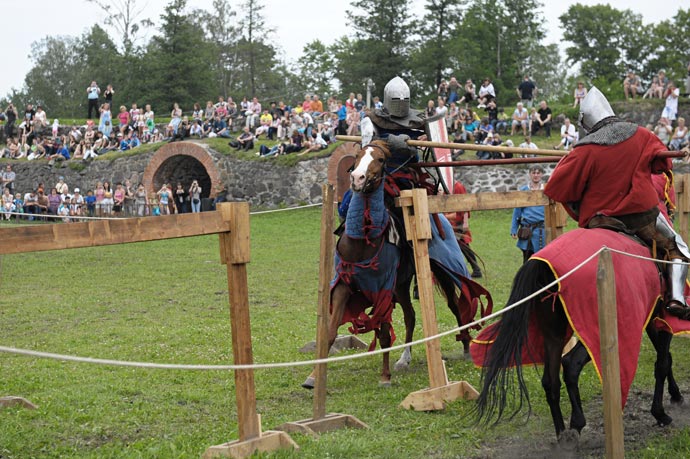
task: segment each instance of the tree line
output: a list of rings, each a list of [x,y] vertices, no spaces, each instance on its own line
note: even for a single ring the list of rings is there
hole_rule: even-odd
[[[543,44],[545,33],[544,5],[539,0],[424,0],[424,15],[414,18],[409,3],[396,0],[351,0],[347,18],[352,30],[328,44],[317,39],[305,45],[297,62],[286,62],[266,22],[263,0],[214,0],[211,11],[190,8],[187,0],[170,0],[156,23],[141,19],[145,0],[89,0],[104,19],[79,36],[49,36],[32,44],[31,58],[34,64],[25,77],[23,87],[5,96],[2,106],[10,99],[19,108],[27,103],[42,104],[51,116],[79,118],[85,116],[86,88],[92,80],[116,87],[116,104],[149,103],[160,113],[166,113],[175,101],[184,108],[223,96],[239,100],[243,97],[298,102],[308,93],[344,96],[350,92],[364,93],[369,80],[374,83],[374,92],[380,96],[387,81],[398,74],[409,82],[415,106],[434,96],[439,83],[454,74],[459,79],[472,78],[477,84],[485,77],[492,78],[500,104],[512,104],[517,98],[515,90],[523,75],[530,75],[549,101],[569,101],[577,79],[596,85],[615,98],[622,96],[622,78],[630,68],[647,81],[662,68],[673,81],[685,78],[690,54],[690,9],[678,11],[674,16],[655,24],[643,24],[641,15],[606,5],[573,5],[559,18],[565,44],[565,58],[561,58],[557,44]],[[144,31],[156,31],[146,43],[138,42]]]

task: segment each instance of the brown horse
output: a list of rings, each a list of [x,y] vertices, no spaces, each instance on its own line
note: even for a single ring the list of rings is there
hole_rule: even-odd
[[[384,200],[385,165],[391,154],[385,142],[376,141],[358,151],[351,175],[352,200],[349,206],[345,223],[345,233],[339,238],[336,248],[336,276],[331,285],[331,312],[329,328],[329,349],[335,341],[339,326],[347,322],[353,322],[355,333],[373,330],[383,349],[390,347],[393,338],[391,334],[391,316],[393,307],[396,302],[402,307],[405,325],[405,343],[411,343],[416,319],[410,296],[410,288],[414,273],[414,265],[410,249],[402,236],[400,244],[393,242],[393,220]],[[451,274],[440,265],[431,263],[436,280],[459,324],[462,323],[460,311],[462,302]],[[380,384],[384,386],[390,385],[391,374],[389,362],[389,353],[384,353]],[[396,370],[407,368],[411,360],[409,346],[395,366]],[[313,372],[302,385],[306,388],[314,388]],[[465,263],[458,247],[457,256]],[[468,347],[468,339],[464,344]]]

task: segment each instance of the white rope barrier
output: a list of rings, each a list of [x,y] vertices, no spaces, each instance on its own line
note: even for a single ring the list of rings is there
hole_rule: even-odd
[[[5,215],[20,217],[33,217],[36,219],[55,219],[59,220],[68,219],[72,222],[86,221],[91,220],[120,220],[124,218],[144,218],[137,216],[107,217],[91,217],[83,215],[74,215],[66,216],[51,214],[38,214],[14,212],[6,212],[0,211],[0,216]],[[278,209],[250,212],[250,215],[258,215],[279,212],[296,210],[322,206],[322,203],[318,203],[314,204],[309,204],[301,206],[289,207]],[[147,215],[144,217],[155,217],[157,216]],[[8,218],[7,222],[12,222]]]
[[[0,346],[0,352],[75,362],[117,366],[134,367],[154,369],[201,370],[237,370],[281,368],[303,366],[337,362],[373,356],[383,353],[402,349],[430,341],[465,330],[499,316],[539,295],[570,276],[601,253],[608,247],[604,246],[559,278],[532,294],[510,305],[506,306],[501,310],[475,321],[432,336],[411,342],[369,352],[336,357],[303,361],[260,364],[230,365],[203,365],[165,364],[125,361],[73,356]]]

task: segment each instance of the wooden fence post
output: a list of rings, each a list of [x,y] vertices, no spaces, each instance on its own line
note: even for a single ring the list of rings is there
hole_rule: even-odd
[[[597,274],[597,287],[599,310],[601,373],[603,386],[605,449],[607,459],[621,459],[625,457],[620,378],[620,365],[618,343],[618,327],[615,276],[612,260],[611,252],[605,248],[599,255]]]
[[[425,337],[433,336],[438,334],[438,329],[428,248],[429,241],[432,237],[428,206],[428,198],[424,189],[414,189],[401,191],[401,198],[411,198],[411,200],[401,199],[404,221],[406,229],[407,239],[412,241],[413,245],[419,296],[422,309],[422,323]],[[441,410],[445,408],[445,402],[461,398],[471,399],[478,397],[478,392],[468,383],[464,381],[449,383],[441,353],[439,339],[426,342],[426,353],[429,376],[429,388],[409,394],[402,402],[401,406],[419,411]]]
[[[233,358],[236,365],[252,364],[253,360],[246,266],[250,260],[249,206],[247,202],[221,203],[219,208],[224,220],[230,224],[230,231],[219,234],[221,262],[227,266]],[[271,451],[281,448],[299,448],[286,432],[276,431],[261,432],[260,418],[256,411],[256,398],[254,376],[254,371],[242,369],[234,371],[238,422],[239,440],[210,447],[204,453],[203,458],[223,456],[236,457],[249,457],[257,451]]]
[[[683,240],[688,241],[688,230],[690,207],[690,175],[686,174],[675,176],[676,179],[674,185],[676,192],[676,228]]]

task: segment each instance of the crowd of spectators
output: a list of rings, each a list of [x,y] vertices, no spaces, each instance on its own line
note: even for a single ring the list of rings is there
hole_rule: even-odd
[[[202,189],[196,179],[187,187],[178,182],[175,191],[170,183],[163,184],[160,190],[154,193],[147,192],[142,183],[134,188],[129,180],[116,183],[114,189],[108,181],[98,181],[95,185],[84,192],[77,186],[72,191],[62,175],[53,187],[47,188],[43,183],[39,183],[35,190],[22,193],[15,190],[14,181],[16,176],[9,164],[1,174],[3,190],[0,196],[0,218],[8,221],[12,218],[31,221],[38,220],[47,220],[68,222],[81,221],[89,217],[136,217],[167,215],[178,213],[196,213],[201,211]],[[227,190],[217,190],[217,195],[211,206],[226,200]]]

